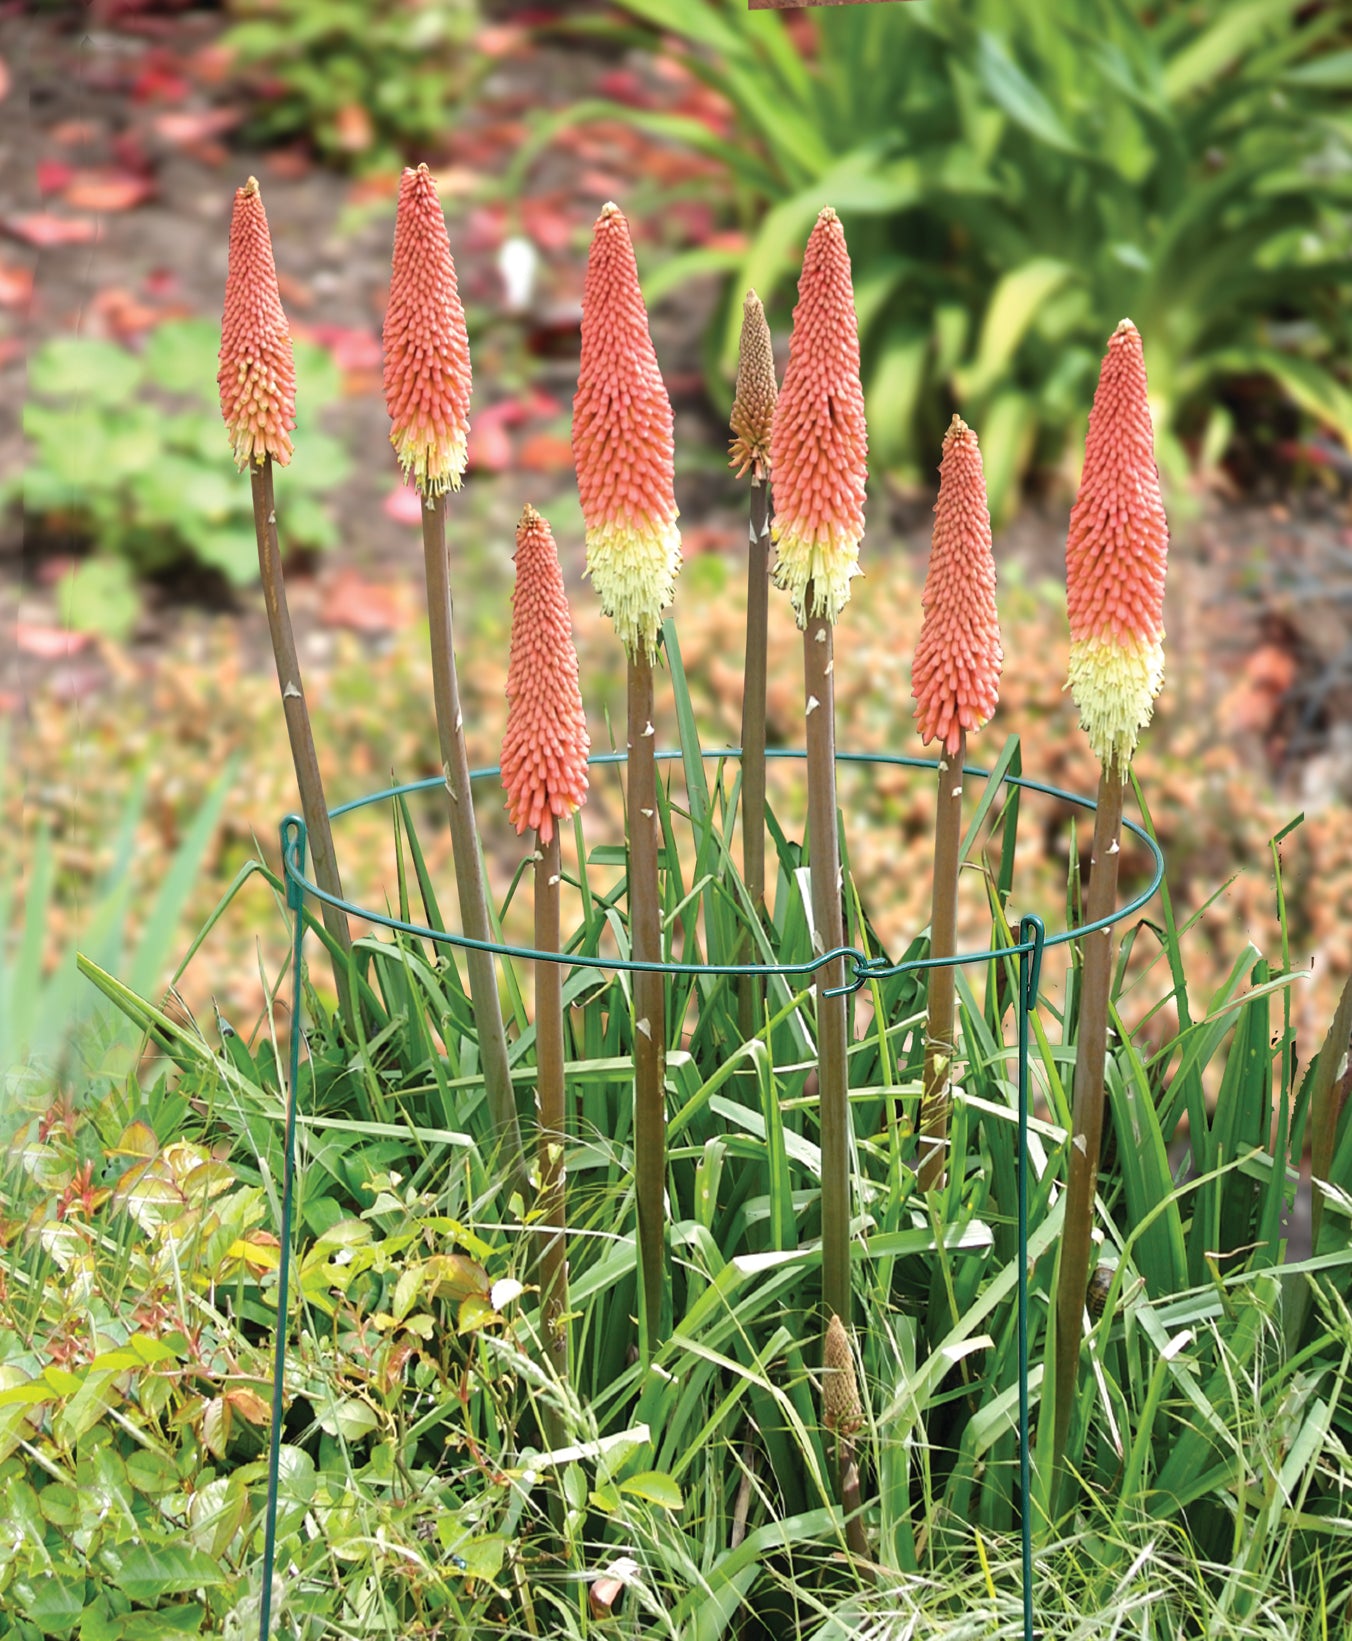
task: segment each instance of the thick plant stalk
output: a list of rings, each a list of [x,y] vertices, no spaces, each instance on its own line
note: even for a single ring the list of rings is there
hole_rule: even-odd
[[[765,755],[770,549],[770,498],[771,444],[777,392],[771,337],[761,301],[753,290],[744,299],[736,390],[731,418],[730,464],[740,477],[751,474],[745,662],[741,736],[743,880],[755,917],[765,918]],[[740,1022],[744,1038],[754,1035],[760,1024],[762,986],[757,976],[743,976],[739,988]],[[739,951],[739,962],[753,958],[750,930]]]
[[[753,483],[750,502],[750,535],[748,561],[747,622],[741,737],[743,878],[753,915],[763,921],[766,914],[765,857],[766,765],[766,691],[768,668],[768,618],[770,555],[769,492],[766,483]],[[744,1038],[759,1031],[764,983],[755,975],[745,975],[739,984],[739,1019]],[[740,948],[738,961],[755,961],[749,930]]]
[[[344,898],[316,751],[287,602],[278,541],[271,456],[251,469],[253,511],[265,605],[290,745],[317,884],[325,893]],[[320,902],[325,927],[339,946],[344,960],[334,960],[334,977],[343,1018],[351,1020],[352,999],[347,958],[352,949],[347,914],[325,901]]]
[[[535,962],[535,1006],[541,1226],[538,1257],[544,1344],[553,1370],[561,1382],[567,1382],[569,1371],[568,1333],[564,1319],[568,1309],[565,1200],[563,1155],[566,1133],[562,990],[563,970],[557,962]],[[559,830],[554,826],[547,841],[537,832],[535,872],[535,944],[538,951],[560,950],[559,888],[561,875]],[[562,1447],[566,1433],[556,1410],[546,1402],[545,1431],[552,1447]]]
[[[1002,655],[997,612],[991,530],[982,463],[976,434],[955,414],[944,440],[930,560],[922,600],[924,619],[912,671],[917,720],[922,741],[940,740],[938,774],[930,956],[942,959],[956,954],[958,873],[960,866],[962,785],[967,733],[985,725],[996,707]],[[956,973],[948,966],[929,970],[929,1009],[921,1111],[918,1182],[925,1191],[942,1184],[945,1176],[953,1062],[956,1052],[955,1013]]]
[[[848,996],[826,994],[844,983],[844,961],[839,955],[816,970],[822,1213],[822,1300],[824,1312],[848,1326],[851,1313],[848,1061]],[[809,848],[815,951],[824,952],[843,947],[844,939],[835,768],[833,625],[825,616],[810,617],[804,632],[804,660]]]
[[[955,1009],[956,981],[953,966],[933,968],[928,973],[929,997],[921,1108],[918,1184],[923,1191],[942,1186],[945,1180],[952,1066],[956,1050]],[[956,751],[942,753],[938,768],[930,954],[933,959],[952,957],[957,952],[957,892],[962,825],[963,764],[965,759],[965,734],[958,730]]]
[[[1106,1051],[1111,978],[1117,940],[1111,927],[1086,935],[1082,964],[1068,1177],[1056,1301],[1056,1344],[1054,1442],[1056,1454],[1064,1454],[1075,1393],[1084,1306],[1093,1242],[1095,1188],[1102,1140]],[[1085,921],[1090,924],[1110,915],[1116,905],[1124,787],[1115,762],[1103,771],[1099,786],[1090,881],[1086,898]]]
[[[633,973],[635,1086],[634,1129],[636,1206],[638,1230],[643,1324],[649,1351],[659,1338],[661,1296],[665,1269],[665,982],[662,973],[641,969]],[[662,961],[655,750],[653,668],[649,657],[641,652],[628,660],[628,754],[629,900],[631,955],[636,961],[656,964]]]
[[[617,204],[607,202],[595,223],[584,289],[578,388],[575,398],[572,443],[585,527],[588,573],[628,657],[628,743],[629,905],[631,952],[636,961],[662,962],[654,728],[653,668],[662,609],[671,602],[681,554],[674,489],[674,418],[653,347],[627,223]],[[641,1350],[647,1360],[659,1342],[665,1279],[665,979],[661,972],[633,973],[635,1081],[634,1136]]]
[[[453,857],[462,930],[470,939],[487,943],[493,941],[474,807],[454,651],[452,605],[445,534],[445,494],[427,496],[421,512],[430,632],[434,704],[447,798]],[[465,953],[489,1111],[499,1151],[499,1159],[524,1206],[529,1200],[529,1187],[511,1078],[495,960],[491,952],[469,947]]]
[[[1086,913],[1090,923],[1109,916],[1115,908],[1123,790],[1141,729],[1148,723],[1163,677],[1163,604],[1168,532],[1153,453],[1153,435],[1141,338],[1129,320],[1123,320],[1110,339],[1089,419],[1084,469],[1067,536],[1067,605],[1070,630],[1069,681],[1085,731],[1102,767]],[[1056,1293],[1053,1453],[1056,1472],[1063,1472],[1075,1391],[1094,1212],[1094,1192],[1102,1133],[1107,1024],[1114,938],[1109,929],[1085,936],[1065,1216]]]

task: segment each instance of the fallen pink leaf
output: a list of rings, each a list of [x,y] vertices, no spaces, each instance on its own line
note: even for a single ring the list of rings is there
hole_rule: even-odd
[[[89,633],[19,621],[13,629],[15,645],[22,652],[41,660],[54,660],[64,658],[85,648],[92,641]]]
[[[39,212],[0,217],[0,230],[23,243],[42,249],[95,242],[100,236],[100,224],[90,218],[72,219]]]
[[[421,523],[422,501],[415,489],[407,485],[401,485],[389,492],[382,505],[382,509],[386,516],[401,525],[415,525]]]
[[[72,208],[102,213],[116,213],[135,208],[153,195],[154,187],[149,179],[125,173],[89,171],[77,172],[62,192],[63,201]]]

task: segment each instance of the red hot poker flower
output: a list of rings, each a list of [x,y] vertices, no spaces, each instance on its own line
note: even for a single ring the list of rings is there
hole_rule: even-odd
[[[281,303],[268,224],[256,178],[250,177],[244,186],[236,190],[231,224],[218,377],[222,413],[240,471],[271,456],[280,466],[289,463],[293,447],[289,434],[295,427],[295,377],[291,339]]]
[[[867,436],[850,263],[842,226],[830,207],[821,212],[807,244],[792,325],[789,360],[775,413],[771,447],[775,508],[773,538],[778,548],[775,581],[789,592],[800,627],[811,616],[835,621],[848,600],[850,579],[857,575],[867,471]],[[812,610],[804,608],[808,583],[814,587]]]
[[[585,527],[588,574],[631,659],[643,651],[654,657],[662,609],[671,602],[681,559],[674,490],[673,415],[651,339],[627,222],[618,205],[605,204],[594,228],[584,289],[578,390],[574,400],[572,446]]]
[[[1131,320],[1123,320],[1111,338],[1090,415],[1083,474],[1070,521],[1067,544],[1067,590],[1070,637],[1069,683],[1092,747],[1106,769],[1114,758],[1124,779],[1142,727],[1148,722],[1163,679],[1163,599],[1169,532],[1158,482],[1141,339]]]
[[[930,559],[922,601],[924,618],[913,667],[913,692],[922,742],[938,739],[948,753],[957,753],[960,734],[982,728],[994,711],[1003,656],[997,615],[991,529],[982,463],[976,434],[955,414],[944,441]]]
[[[500,769],[510,818],[519,834],[535,828],[544,843],[550,842],[556,820],[568,817],[585,801],[589,745],[569,609],[555,543],[548,522],[528,504],[517,526],[515,563],[517,567],[507,689],[509,711]]]
[[[424,497],[443,494],[448,488],[458,489],[466,466],[471,382],[469,343],[445,221],[435,184],[425,163],[402,173],[397,211],[390,294],[383,327],[385,397],[392,426],[391,439],[405,474]]]

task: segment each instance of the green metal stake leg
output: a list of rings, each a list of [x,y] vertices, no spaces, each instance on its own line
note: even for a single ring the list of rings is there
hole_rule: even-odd
[[[284,1143],[284,1164],[277,1302],[277,1315],[263,1563],[260,1602],[259,1641],[267,1641],[270,1634],[279,1478],[291,1234],[295,1171],[294,1140],[301,1036],[303,911],[304,892],[299,881],[304,869],[307,830],[301,817],[290,815],[281,824],[282,869],[287,883],[287,905],[294,918],[292,958],[293,997]]]
[[[1034,1641],[1032,1545],[1032,1509],[1030,1444],[1028,1310],[1028,1182],[1029,1046],[1030,1018],[1037,999],[1045,930],[1041,919],[1031,914],[1022,917],[1019,930],[1020,966],[1018,1051],[1017,1282],[1017,1334],[1019,1389],[1019,1440],[1023,1606],[1025,1641]]]

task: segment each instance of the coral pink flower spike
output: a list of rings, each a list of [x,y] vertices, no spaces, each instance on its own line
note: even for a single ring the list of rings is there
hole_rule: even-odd
[[[392,426],[391,439],[404,472],[425,498],[459,488],[466,465],[471,375],[469,343],[445,221],[435,184],[425,163],[402,173],[397,211],[390,294],[383,327],[385,399]]]
[[[607,203],[595,224],[584,288],[579,379],[573,409],[572,445],[585,528],[588,575],[631,660],[643,651],[653,658],[662,609],[672,601],[681,552],[675,500],[673,415],[651,339],[627,222],[618,205]]]
[[[1069,683],[1092,747],[1106,768],[1114,758],[1123,779],[1163,681],[1163,601],[1169,532],[1158,481],[1141,338],[1131,321],[1123,319],[1111,338],[1090,415],[1083,473],[1070,521],[1066,554],[1070,639]]]
[[[922,601],[924,617],[912,673],[919,732],[924,743],[938,739],[949,754],[957,752],[961,733],[983,728],[996,708],[1003,655],[997,615],[991,529],[982,462],[976,434],[955,414],[944,441],[930,559]]]
[[[771,448],[775,510],[773,537],[778,549],[775,579],[789,593],[800,627],[811,616],[835,621],[848,600],[850,580],[857,574],[867,471],[867,436],[850,263],[843,230],[834,209],[822,210],[807,244],[792,324],[790,355],[775,414]],[[811,611],[804,608],[809,581],[815,589]]]
[[[502,751],[501,772],[510,818],[519,834],[535,828],[544,843],[551,841],[555,821],[567,818],[583,803],[588,786],[587,765],[589,745],[569,609],[555,543],[548,522],[528,504],[517,526],[515,562],[517,569],[507,687],[508,721]]]
[[[271,456],[280,466],[289,463],[293,447],[288,433],[295,428],[295,377],[291,339],[281,303],[268,224],[256,178],[250,177],[244,186],[236,190],[231,224],[218,377],[222,413],[240,470]]]

